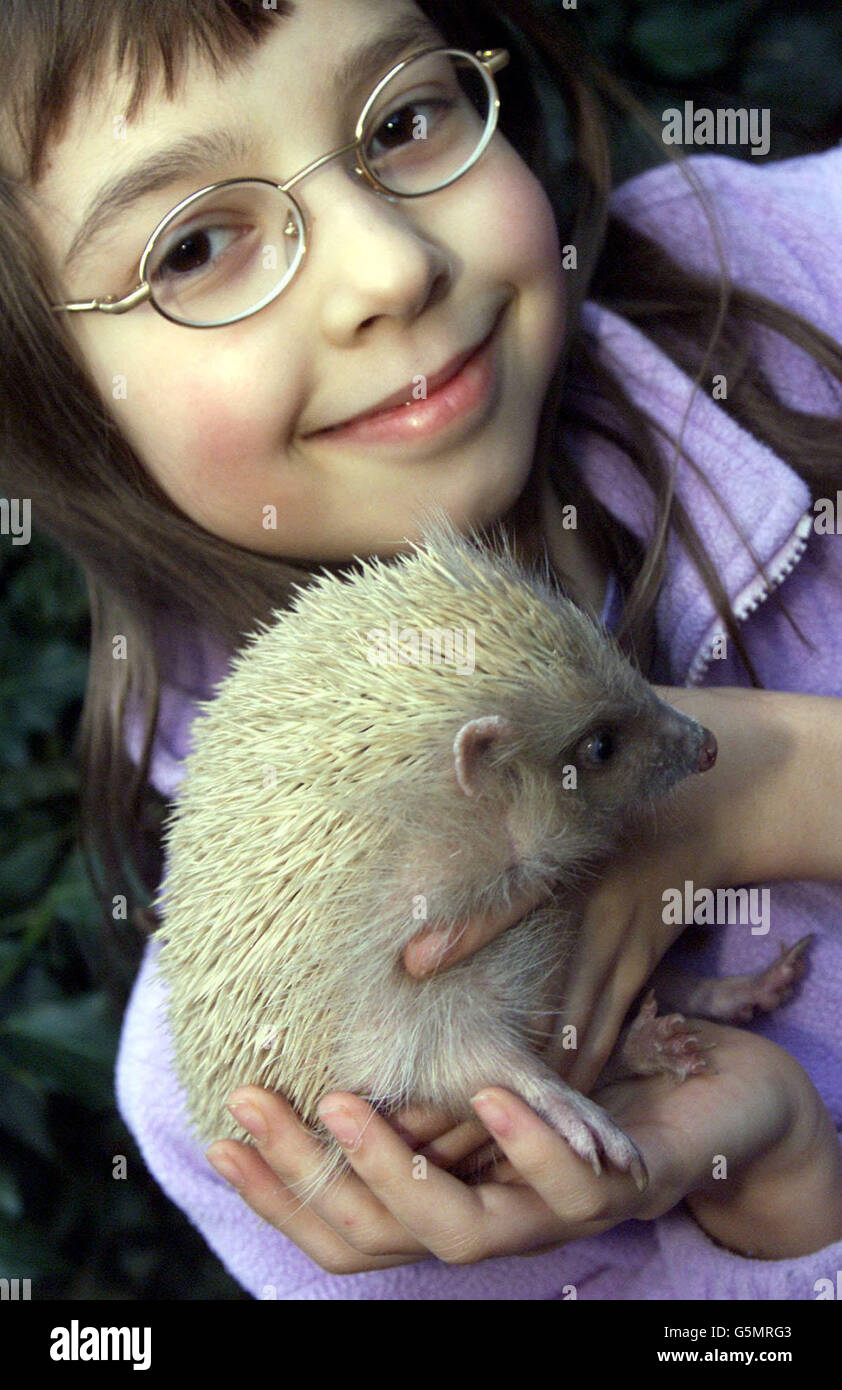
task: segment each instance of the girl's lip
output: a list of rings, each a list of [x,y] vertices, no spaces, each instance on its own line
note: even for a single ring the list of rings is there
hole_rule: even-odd
[[[401,443],[422,438],[427,439],[457,420],[461,422],[487,402],[497,378],[495,355],[497,332],[502,315],[498,315],[492,330],[479,346],[467,357],[455,373],[421,399],[408,401],[376,413],[354,419],[345,425],[322,431],[309,437],[322,442]]]

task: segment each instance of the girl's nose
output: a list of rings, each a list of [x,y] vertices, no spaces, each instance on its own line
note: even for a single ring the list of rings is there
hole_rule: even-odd
[[[427,306],[445,294],[454,274],[447,252],[423,230],[413,211],[413,200],[389,200],[361,184],[353,184],[337,170],[338,180],[325,178],[311,204],[312,217],[311,244],[306,271],[319,281],[319,311],[323,332],[335,346],[349,345],[361,328],[384,316],[412,322]]]

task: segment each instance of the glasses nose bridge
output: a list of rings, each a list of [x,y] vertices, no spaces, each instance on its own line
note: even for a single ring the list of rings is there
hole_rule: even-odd
[[[290,193],[292,189],[310,175],[323,167],[339,158],[359,149],[359,140],[356,138],[333,151],[327,153],[312,161],[289,179],[278,186],[283,193]],[[356,169],[357,174],[368,181],[366,173],[359,160]]]

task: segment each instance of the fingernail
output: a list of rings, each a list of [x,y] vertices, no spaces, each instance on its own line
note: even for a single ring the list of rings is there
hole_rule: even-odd
[[[336,1107],[328,1109],[320,1109],[319,1113],[326,1126],[343,1146],[350,1149],[356,1148],[360,1139],[360,1127],[345,1107]]]
[[[483,1123],[494,1133],[500,1136],[506,1136],[511,1132],[512,1122],[505,1110],[496,1101],[480,1092],[477,1096],[469,1098]]]
[[[229,1104],[228,1108],[236,1120],[257,1140],[264,1140],[268,1133],[268,1126],[262,1114],[257,1107],[249,1103],[243,1103],[234,1105]]]
[[[206,1152],[205,1156],[208,1162],[223,1179],[236,1188],[242,1188],[244,1184],[244,1179],[237,1165],[227,1156],[210,1157]]]

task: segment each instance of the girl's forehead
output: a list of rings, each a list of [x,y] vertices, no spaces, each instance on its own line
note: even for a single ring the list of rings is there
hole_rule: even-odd
[[[129,64],[106,63],[98,86],[79,94],[61,137],[49,151],[35,192],[51,243],[62,261],[108,185],[131,176],[133,169],[159,155],[163,161],[170,149],[193,138],[206,151],[197,155],[195,186],[234,173],[281,177],[290,171],[262,166],[261,157],[270,159],[269,144],[302,163],[321,152],[310,148],[313,140],[334,138],[332,127],[339,115],[362,105],[368,90],[391,65],[412,50],[441,41],[442,36],[420,9],[405,0],[301,0],[267,30],[259,45],[221,69],[206,55],[191,51],[176,91],[167,93],[163,69],[150,83],[140,110],[131,119],[127,114],[136,77]],[[199,161],[206,158],[206,180]]]
[[[119,154],[116,143],[148,140],[194,118],[199,122],[219,116],[220,104],[238,103],[243,116],[258,112],[260,97],[271,91],[277,114],[291,127],[337,105],[364,73],[374,80],[410,49],[442,41],[443,34],[411,0],[281,0],[267,12],[274,20],[263,32],[257,44],[227,57],[205,51],[197,38],[188,47],[184,65],[170,92],[164,62],[158,63],[144,83],[141,100],[135,96],[138,74],[129,51],[118,64],[114,51],[97,64],[78,89],[68,119],[48,152],[37,188],[65,161],[87,162],[92,144]],[[366,49],[371,50],[371,60],[366,63]]]

